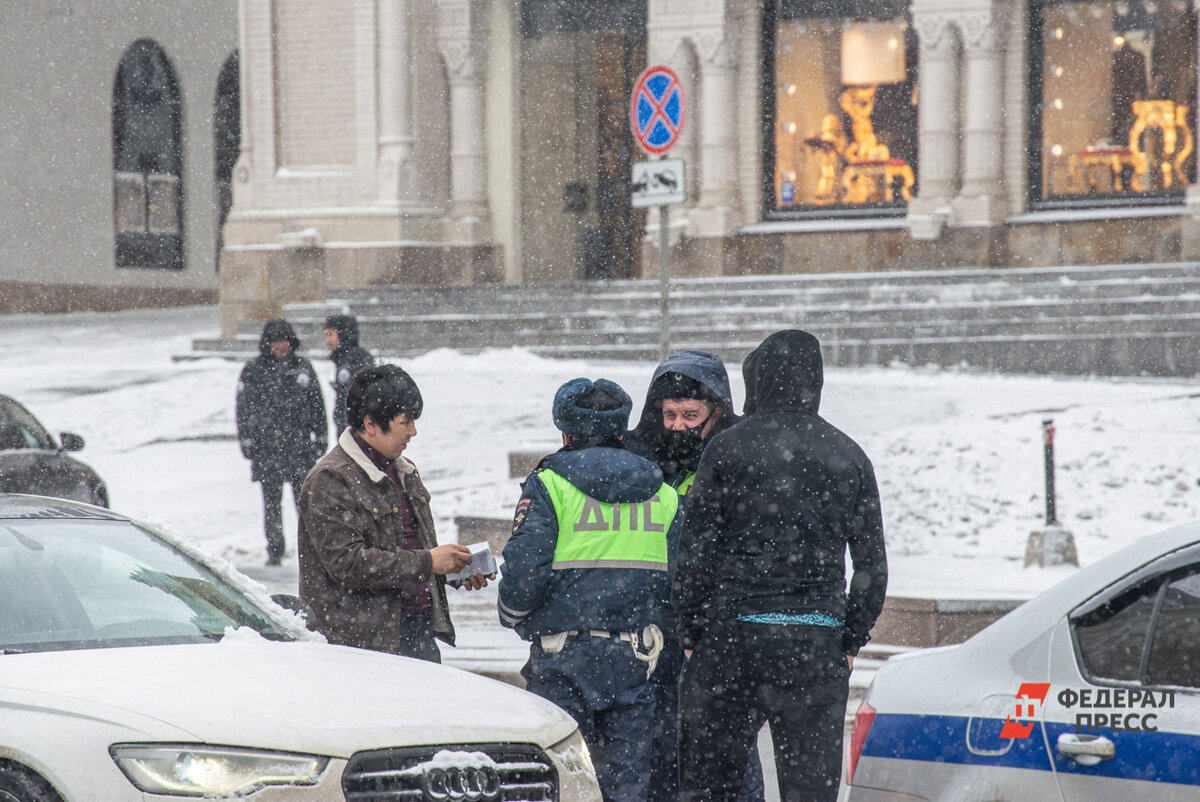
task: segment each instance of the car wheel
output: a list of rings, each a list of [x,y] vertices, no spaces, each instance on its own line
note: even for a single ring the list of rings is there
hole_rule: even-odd
[[[13,764],[0,764],[0,802],[63,802],[61,798],[46,781],[34,772]]]

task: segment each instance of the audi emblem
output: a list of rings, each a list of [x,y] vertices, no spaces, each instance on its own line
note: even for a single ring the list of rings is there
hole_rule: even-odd
[[[424,769],[421,780],[421,788],[425,799],[434,802],[494,802],[501,798],[499,773],[493,766],[467,766],[465,767],[432,767]]]

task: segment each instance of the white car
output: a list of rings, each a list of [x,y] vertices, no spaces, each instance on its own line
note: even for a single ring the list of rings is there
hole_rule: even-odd
[[[591,761],[574,721],[556,706],[509,685],[438,665],[324,643],[249,581],[175,540],[109,510],[46,498],[0,494],[0,799],[4,802],[112,802],[221,797],[306,801],[442,800],[496,802],[500,800],[600,800]]]
[[[1108,800],[1200,800],[1200,522],[1148,537],[1080,570],[962,644],[890,659],[878,672],[855,719],[847,777],[849,802],[941,800],[1054,800],[1100,802]]]

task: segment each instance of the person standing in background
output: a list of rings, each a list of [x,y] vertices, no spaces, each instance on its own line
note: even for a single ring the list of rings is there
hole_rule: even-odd
[[[289,484],[295,501],[308,472],[328,447],[328,430],[324,402],[316,374],[310,362],[298,354],[299,340],[291,324],[281,318],[267,321],[260,336],[259,355],[245,365],[239,377],[236,396],[236,418],[239,443],[243,456],[250,460],[252,480],[260,483],[263,498],[264,526],[267,543],[267,565],[280,565],[285,551],[281,509],[283,484]]]
[[[346,396],[350,382],[356,371],[364,367],[373,367],[375,363],[374,357],[365,349],[359,345],[359,333],[357,320],[354,316],[346,314],[334,314],[327,317],[324,329],[324,339],[331,352],[330,358],[334,364],[335,372],[334,380],[331,384],[334,392],[333,421],[336,439],[347,427]]]

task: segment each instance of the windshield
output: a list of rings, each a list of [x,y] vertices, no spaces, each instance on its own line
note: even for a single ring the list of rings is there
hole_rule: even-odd
[[[196,642],[220,640],[227,627],[250,627],[271,640],[291,639],[291,634],[234,587],[157,536],[127,521],[25,520],[0,522],[0,653]]]
[[[35,449],[54,450],[56,446],[53,439],[30,413],[20,405],[6,398],[0,397],[0,450],[21,449]]]

